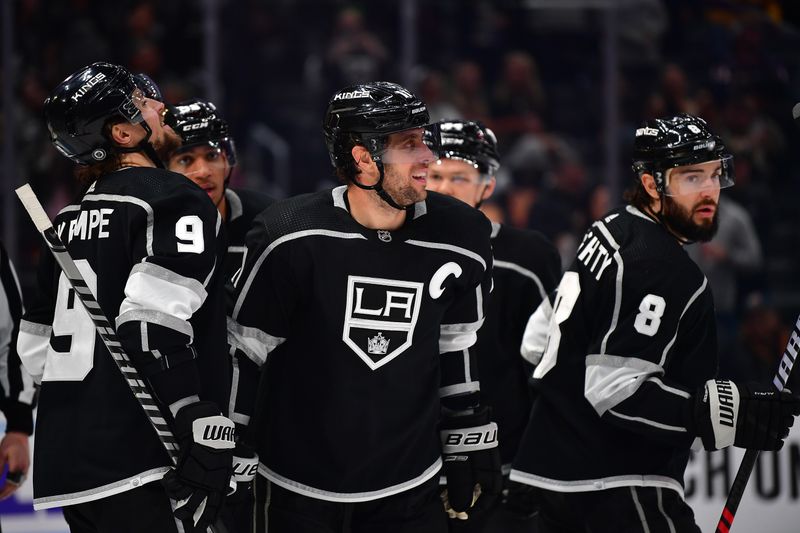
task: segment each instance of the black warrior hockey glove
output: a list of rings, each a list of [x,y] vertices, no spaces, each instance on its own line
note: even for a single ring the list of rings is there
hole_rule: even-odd
[[[497,432],[497,425],[490,421],[490,413],[488,408],[484,407],[471,414],[447,417],[443,420],[441,434],[443,451],[444,473],[447,479],[447,489],[443,497],[445,508],[450,518],[465,520],[489,509],[502,490],[501,462],[498,445]]]
[[[186,532],[205,532],[209,525],[215,521],[229,488],[232,471],[232,460],[234,445],[234,423],[227,418],[221,415],[219,408],[213,402],[197,402],[181,408],[175,418],[175,435],[178,440],[181,450],[177,466],[165,475],[162,481],[169,497],[175,501],[174,516],[181,521]]]
[[[742,448],[762,450],[779,450],[789,433],[789,429],[793,424],[794,416],[800,415],[800,398],[787,389],[780,392],[770,386],[765,386],[754,383],[740,384],[725,380],[709,380],[695,396],[694,409],[694,417],[695,434],[701,437],[705,450],[716,450],[733,445]]]

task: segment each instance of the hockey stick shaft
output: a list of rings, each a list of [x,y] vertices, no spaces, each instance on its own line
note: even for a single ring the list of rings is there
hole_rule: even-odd
[[[16,190],[17,195],[50,249],[65,275],[95,326],[96,330],[157,434],[173,463],[177,464],[179,449],[175,438],[159,408],[146,386],[138,371],[133,365],[119,342],[113,327],[106,317],[80,272],[30,186],[26,184]]]
[[[759,456],[760,450],[748,449],[745,453],[730,490],[716,529],[716,533],[728,533],[731,528],[740,503],[751,474]],[[800,315],[797,320],[781,359],[778,370],[773,380],[773,385],[781,392],[787,385],[794,364],[797,358],[800,347]]]

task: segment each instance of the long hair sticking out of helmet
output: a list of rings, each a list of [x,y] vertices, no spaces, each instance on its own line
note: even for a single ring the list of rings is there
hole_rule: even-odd
[[[83,166],[98,164],[115,154],[142,151],[159,169],[164,166],[150,142],[152,131],[144,119],[135,100],[159,93],[156,85],[143,74],[136,77],[123,67],[105,62],[96,62],[77,71],[60,83],[44,103],[44,112],[52,143],[63,155]],[[125,121],[140,125],[145,131],[145,136],[136,147],[123,148],[113,142],[108,131],[108,125]]]
[[[429,114],[424,103],[402,86],[393,83],[380,81],[350,86],[336,92],[329,101],[323,123],[326,144],[332,164],[340,175],[362,189],[373,190],[388,204],[397,209],[403,210],[409,207],[398,204],[383,188],[384,170],[383,153],[389,134],[417,128],[426,128],[430,126]],[[362,145],[369,151],[379,170],[379,180],[373,185],[363,185],[357,178],[358,173],[351,152],[354,145]],[[430,142],[436,143],[435,135],[428,131],[425,138]]]
[[[452,159],[462,161],[474,166],[480,174],[484,187],[476,204],[476,208],[481,207],[483,192],[489,185],[491,178],[495,176],[500,166],[500,159],[497,147],[497,140],[493,131],[480,122],[451,119],[438,122],[439,140],[439,159]]]

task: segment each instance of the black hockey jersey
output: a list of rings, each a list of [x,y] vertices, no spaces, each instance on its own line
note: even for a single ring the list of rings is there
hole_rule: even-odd
[[[409,210],[405,224],[394,232],[365,229],[350,216],[346,200],[346,187],[301,196],[275,204],[259,216],[248,238],[248,256],[237,286],[229,326],[229,342],[237,349],[241,378],[235,386],[238,398],[232,419],[246,425],[252,412],[257,365],[264,367],[251,429],[259,453],[261,474],[282,487],[314,498],[346,502],[374,500],[413,488],[436,475],[441,466],[441,448],[438,427],[441,405],[456,409],[460,399],[476,397],[479,390],[473,356],[469,350],[483,321],[491,283],[490,223],[482,214],[459,201],[433,193]]]
[[[561,272],[559,255],[555,247],[540,233],[503,226],[492,223],[493,277],[494,285],[485,322],[479,333],[476,348],[481,386],[482,403],[492,407],[493,418],[499,428],[499,443],[503,464],[510,466],[527,423],[532,399],[531,389],[528,384],[529,372],[520,355],[520,345],[528,318],[547,295],[555,289]]]
[[[226,344],[222,263],[224,254],[220,215],[203,191],[181,175],[152,168],[125,168],[99,178],[78,203],[63,208],[53,224],[110,322],[116,326],[119,341],[163,405],[196,393],[225,407],[230,386]],[[24,365],[41,384],[36,430],[34,485],[34,506],[39,509],[96,500],[160,479],[170,464],[168,456],[85,311],[49,252],[43,252],[39,274],[39,294],[22,321],[18,347]]]
[[[254,218],[275,201],[268,196],[256,191],[227,188],[225,194],[228,212],[225,226],[228,243],[225,269],[227,279],[231,279],[242,266],[246,248],[246,234],[251,229]]]
[[[512,480],[556,491],[591,491],[622,486],[651,486],[671,488],[683,494],[683,475],[695,437],[686,427],[692,394],[717,372],[717,352],[713,302],[706,279],[673,236],[661,225],[629,205],[612,212],[591,226],[578,249],[576,260],[561,280],[553,307],[545,349],[534,372],[534,381],[540,392],[511,472]],[[532,318],[528,328],[542,327]]]
[[[19,324],[23,311],[22,297],[16,273],[4,247],[0,243],[0,410],[6,418],[6,430],[31,434],[33,429],[32,406],[35,390],[32,378],[21,365],[16,346]]]

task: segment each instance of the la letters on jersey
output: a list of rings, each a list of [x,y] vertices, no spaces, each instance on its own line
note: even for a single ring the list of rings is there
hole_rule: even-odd
[[[77,217],[69,221],[69,228],[66,236],[63,234],[67,224],[66,221],[58,225],[57,232],[61,239],[70,242],[75,238],[82,240],[87,240],[95,238],[109,238],[109,233],[106,228],[108,224],[113,208],[101,208],[80,211]]]
[[[408,349],[413,340],[413,335],[420,311],[423,284],[416,282],[348,275],[346,313],[342,340],[373,370],[387,363]]]

